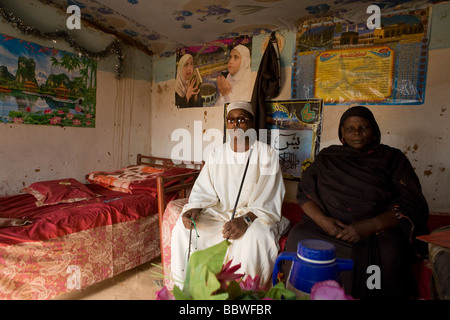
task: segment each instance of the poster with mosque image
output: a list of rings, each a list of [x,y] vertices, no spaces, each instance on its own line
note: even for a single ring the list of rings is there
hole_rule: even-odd
[[[431,26],[431,7],[385,13],[381,12],[380,28],[369,28],[366,20],[350,22],[330,17],[303,22],[297,33],[293,58],[291,95],[291,99],[305,99],[318,98],[323,99],[325,105],[354,104],[380,104],[384,105],[423,104],[425,96],[428,50]]]
[[[9,123],[91,128],[95,127],[96,101],[96,78],[97,64],[95,60],[52,48],[39,45],[31,42],[0,34],[0,122]]]
[[[241,37],[216,40],[200,46],[186,47],[178,49],[176,59],[175,105],[179,108],[201,107],[224,106],[224,104],[234,101],[250,101],[253,90],[254,83],[254,79],[251,74],[252,37],[246,36]]]

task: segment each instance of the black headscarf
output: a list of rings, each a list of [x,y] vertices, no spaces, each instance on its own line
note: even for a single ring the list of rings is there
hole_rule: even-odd
[[[381,140],[381,133],[378,125],[372,112],[367,108],[363,106],[354,106],[345,111],[341,117],[338,130],[339,140],[342,141],[341,127],[343,127],[344,123],[349,117],[356,116],[369,120],[374,131],[374,135],[375,137],[374,141],[371,145],[376,145],[380,144]]]

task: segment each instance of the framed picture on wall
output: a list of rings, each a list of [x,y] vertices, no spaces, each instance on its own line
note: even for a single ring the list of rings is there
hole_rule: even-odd
[[[2,53],[0,57],[0,123],[9,123],[94,128],[96,119],[96,88],[97,64],[96,60],[79,55],[43,46],[6,35],[0,33],[0,49]]]
[[[266,127],[268,130],[268,140],[279,156],[283,177],[288,180],[299,181],[303,172],[314,160],[319,150],[323,110],[323,100],[319,99],[313,100],[296,100],[270,101],[266,102]]]
[[[178,108],[222,106],[227,102],[236,101],[250,101],[254,83],[254,79],[251,76],[251,67],[252,37],[245,36],[234,38],[217,40],[206,44],[202,46],[186,47],[177,50],[176,62],[177,60],[175,87],[175,103]]]

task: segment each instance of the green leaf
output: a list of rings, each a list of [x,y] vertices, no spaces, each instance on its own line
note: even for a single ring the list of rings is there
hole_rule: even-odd
[[[210,247],[206,249],[197,251],[192,254],[189,261],[186,273],[186,277],[183,290],[188,295],[192,287],[200,285],[199,283],[191,283],[196,277],[196,273],[200,272],[204,266],[213,274],[218,274],[222,267],[229,244],[230,246],[230,241],[225,240],[215,245]]]
[[[191,293],[194,300],[224,300],[228,298],[228,293],[224,293],[215,295],[214,294],[220,287],[220,283],[217,279],[215,275],[208,269],[206,265],[203,265],[200,270],[196,270],[195,276],[192,282],[193,286],[191,288]]]
[[[230,300],[234,300],[243,295],[243,292],[238,282],[234,281],[231,281],[228,286],[226,291],[228,292],[228,299]]]
[[[176,300],[192,300],[192,297],[189,296],[184,293],[179,287],[175,285],[173,289],[173,296],[174,296]]]
[[[266,293],[264,297],[273,299],[278,300],[282,300],[280,299],[287,300],[296,300],[296,294],[292,291],[289,290],[285,288],[283,283],[279,282],[274,286]]]

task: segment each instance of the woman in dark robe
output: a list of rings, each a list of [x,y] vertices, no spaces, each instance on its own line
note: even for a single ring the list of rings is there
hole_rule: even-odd
[[[338,133],[342,145],[333,145],[322,150],[313,163],[304,173],[298,186],[297,199],[305,214],[300,222],[291,230],[284,251],[295,252],[299,241],[303,239],[323,239],[336,245],[337,258],[350,259],[354,261],[353,271],[341,272],[343,289],[357,299],[408,299],[413,295],[412,264],[415,257],[419,254],[426,254],[426,244],[416,240],[417,236],[428,233],[427,224],[429,211],[427,203],[422,193],[420,182],[409,161],[400,150],[381,144],[381,133],[371,110],[358,105],[347,110],[341,117]],[[377,266],[381,277],[380,288],[375,287],[377,274],[368,266]],[[288,276],[290,263],[285,263],[283,271]]]

